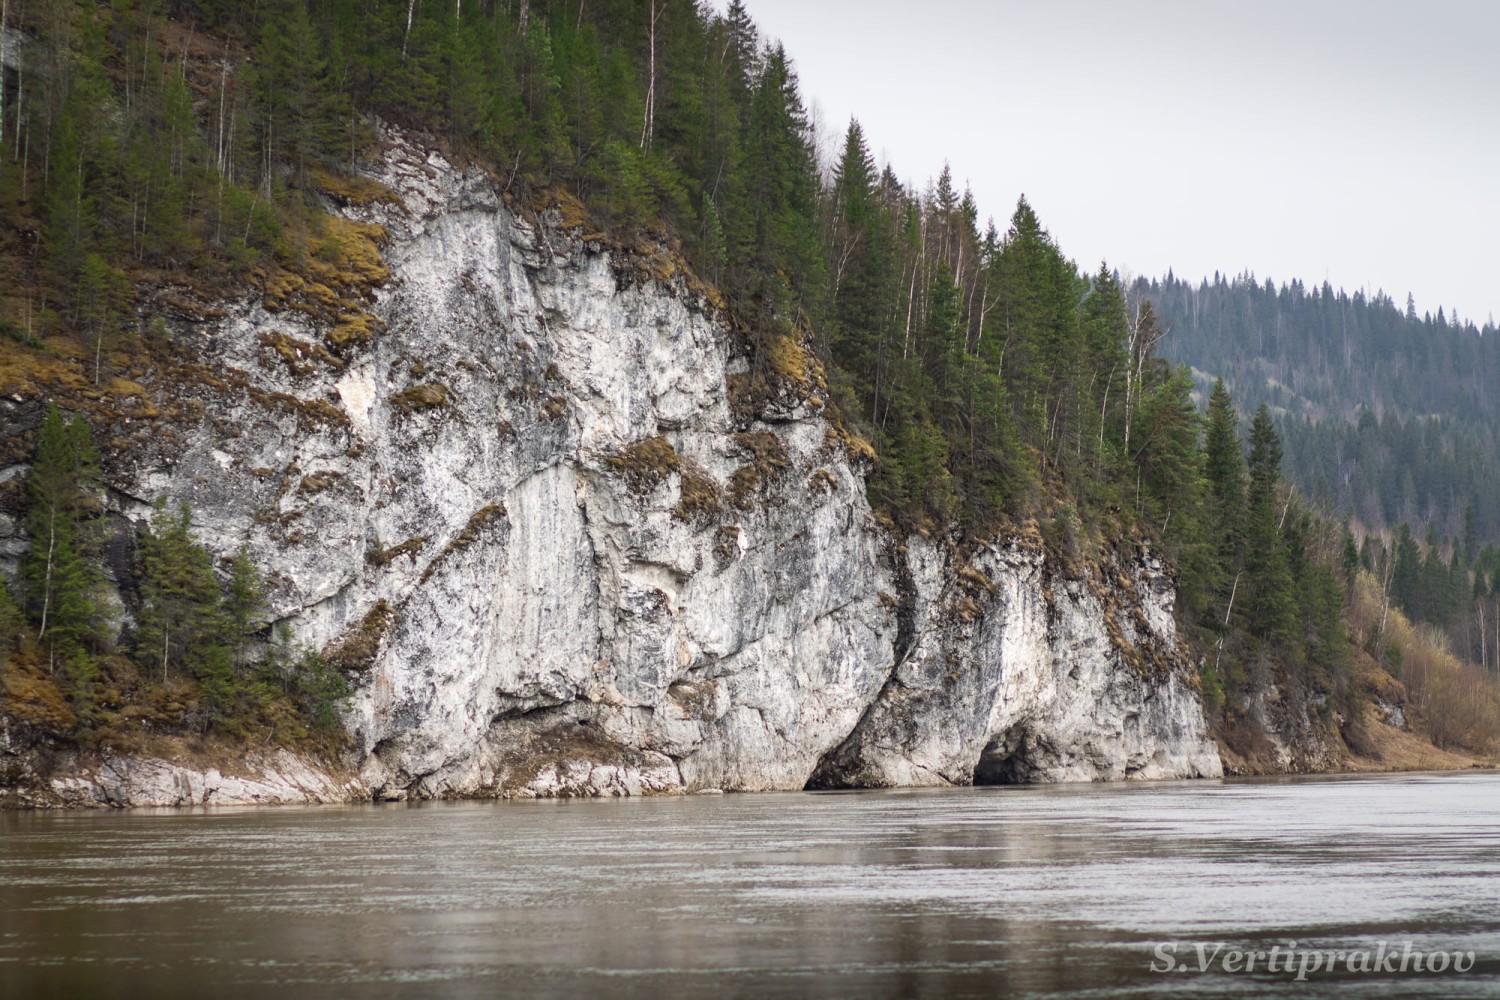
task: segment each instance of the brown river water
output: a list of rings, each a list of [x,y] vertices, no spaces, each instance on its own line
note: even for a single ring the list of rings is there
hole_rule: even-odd
[[[703,997],[1090,996],[1500,997],[1500,774],[1481,773],[1104,785],[728,795],[633,800],[0,814],[0,997],[486,997],[509,996]]]

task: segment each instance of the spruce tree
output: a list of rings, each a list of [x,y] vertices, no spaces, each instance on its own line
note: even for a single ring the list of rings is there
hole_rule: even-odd
[[[79,135],[77,102],[69,101],[62,109],[55,122],[44,203],[45,213],[44,243],[47,249],[54,287],[63,292],[65,300],[72,299],[78,272],[91,237],[91,225],[96,216],[90,187],[85,172],[86,162]]]
[[[1393,541],[1390,593],[1393,601],[1415,619],[1419,617],[1423,599],[1420,550],[1408,524],[1404,522],[1397,527]]]
[[[1123,292],[1115,276],[1106,263],[1102,263],[1089,292],[1081,305],[1080,326],[1083,352],[1082,367],[1087,374],[1088,390],[1077,394],[1075,421],[1078,437],[1078,457],[1093,478],[1101,478],[1115,471],[1106,458],[1123,446],[1123,413],[1126,400],[1125,389],[1129,366],[1125,351],[1127,335],[1127,309]]]
[[[28,483],[29,503],[24,523],[31,546],[23,562],[28,610],[37,623],[37,636],[48,652],[50,669],[64,668],[74,694],[85,698],[94,667],[88,653],[100,640],[99,611],[93,592],[100,576],[93,562],[88,520],[98,512],[99,473],[98,458],[86,424],[80,416],[67,420],[54,402],[45,413]]]
[[[1346,521],[1342,528],[1341,539],[1340,566],[1347,581],[1352,583],[1362,561],[1360,549],[1356,542],[1355,537]]]
[[[1206,530],[1211,540],[1216,558],[1216,571],[1212,575],[1212,585],[1218,598],[1216,603],[1225,608],[1235,590],[1234,582],[1240,571],[1245,539],[1246,470],[1237,418],[1230,395],[1222,380],[1217,378],[1207,406],[1203,467],[1207,490],[1207,507]],[[1215,615],[1215,625],[1222,625],[1222,611]]]
[[[817,303],[823,287],[822,260],[816,231],[817,181],[806,116],[798,91],[797,79],[784,50],[779,45],[769,51],[751,103],[747,141],[747,167],[750,178],[754,221],[754,242],[743,259],[748,262],[748,285],[766,324],[789,322],[798,306],[805,310]]]
[[[730,0],[725,17],[728,32],[727,52],[732,66],[731,81],[734,94],[743,107],[748,107],[755,80],[759,77],[761,62],[758,31],[742,0]]]
[[[211,646],[221,644],[224,628],[218,585],[213,575],[210,553],[192,540],[190,508],[185,504],[172,512],[163,499],[157,503],[148,529],[140,540],[142,606],[134,636],[138,659],[150,669],[159,670],[164,685],[172,669],[191,668],[195,673],[205,665],[203,658]]]
[[[1008,393],[1019,409],[1017,414],[1023,433],[1037,444],[1061,432],[1057,420],[1050,420],[1076,367],[1078,330],[1076,274],[1023,196],[1018,202],[996,264],[1000,303],[990,319],[996,329],[983,335],[996,361],[1002,361]]]
[[[1180,526],[1197,524],[1201,485],[1200,451],[1198,445],[1200,418],[1191,398],[1192,378],[1187,368],[1181,366],[1156,379],[1144,392],[1140,407],[1142,433],[1133,456],[1140,486],[1139,509],[1161,529],[1170,528],[1173,518],[1182,521]]]
[[[896,259],[892,218],[880,196],[879,180],[860,123],[850,120],[843,153],[835,169],[827,236],[833,293],[833,357],[866,390],[864,413],[868,421],[875,422],[888,372],[892,319],[896,288]]]
[[[1273,640],[1285,640],[1290,637],[1293,614],[1293,587],[1280,530],[1280,511],[1278,507],[1278,490],[1281,449],[1279,439],[1266,406],[1262,403],[1253,418],[1250,431],[1249,482],[1247,493],[1245,550],[1244,556],[1249,624],[1252,633]]]
[[[276,166],[288,162],[302,178],[311,162],[333,158],[339,149],[349,111],[345,96],[334,89],[320,42],[307,11],[305,0],[278,0],[262,13],[260,37],[253,58],[253,81],[263,184],[269,190]]]
[[[246,549],[242,545],[231,561],[230,576],[221,605],[224,629],[224,642],[228,644],[236,662],[243,660],[249,638],[259,625],[258,619],[265,607],[264,583],[260,573],[250,558]]]

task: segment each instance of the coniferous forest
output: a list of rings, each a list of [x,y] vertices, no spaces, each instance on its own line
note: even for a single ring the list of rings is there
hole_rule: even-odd
[[[856,120],[833,149],[818,149],[790,55],[762,38],[740,0],[722,12],[695,0],[261,0],[5,0],[5,72],[0,137],[0,345],[17,372],[68,364],[94,385],[179,355],[154,306],[167,282],[210,300],[258,287],[270,295],[322,267],[353,288],[380,268],[362,235],[321,210],[327,203],[381,197],[351,169],[373,143],[376,119],[419,132],[453,157],[483,164],[519,211],[575,198],[620,247],[646,240],[672,250],[722,301],[754,362],[747,406],[805,353],[826,373],[828,414],[871,450],[870,501],[897,530],[945,536],[961,549],[1032,529],[1064,566],[1147,541],[1177,567],[1180,624],[1202,656],[1201,682],[1209,708],[1231,727],[1244,691],[1276,680],[1344,719],[1352,743],[1370,662],[1399,676],[1426,640],[1360,617],[1385,594],[1414,618],[1456,629],[1483,607],[1488,625],[1456,652],[1475,663],[1500,664],[1496,594],[1500,525],[1486,341],[1470,328],[1400,313],[1387,300],[1222,281],[1196,289],[1177,281],[1125,285],[1107,263],[1071,261],[1024,199],[992,219],[947,171],[918,188],[875,160]],[[255,568],[242,560],[217,568],[191,539],[189,510],[163,507],[134,556],[140,601],[129,636],[109,635],[90,597],[103,554],[92,540],[100,475],[86,415],[50,411],[36,446],[26,522],[32,549],[5,615],[12,648],[61,686],[59,714],[86,728],[136,705],[194,698],[201,724],[232,732],[294,711],[327,721],[341,696],[336,670],[261,634]],[[1495,719],[1452,726],[1454,744],[1479,745]],[[334,317],[351,339],[372,335],[354,313]]]
[[[1494,633],[1500,573],[1500,406],[1492,388],[1500,376],[1500,341],[1491,322],[1481,328],[1440,310],[1419,316],[1410,295],[1403,307],[1383,293],[1345,293],[1325,285],[1309,289],[1297,280],[1278,286],[1247,274],[1231,279],[1218,276],[1195,287],[1174,278],[1137,284],[1141,293],[1156,303],[1166,328],[1162,349],[1192,367],[1203,389],[1213,373],[1225,377],[1244,406],[1266,404],[1285,445],[1285,474],[1320,513],[1349,523],[1358,539],[1360,565],[1376,575],[1394,602],[1416,621],[1438,628],[1466,659],[1500,672],[1500,650]]]

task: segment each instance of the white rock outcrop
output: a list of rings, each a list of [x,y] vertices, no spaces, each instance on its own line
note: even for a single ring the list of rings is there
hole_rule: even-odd
[[[1181,668],[1171,607],[1174,593],[1158,562],[1144,553],[1133,563],[1133,579],[1102,581],[1091,575],[1072,579],[1049,576],[1040,553],[1014,545],[983,550],[963,573],[946,564],[931,545],[913,544],[907,552],[919,616],[915,641],[852,736],[815,776],[814,784],[875,786],[1150,779],[1221,774],[1217,747],[1205,737],[1201,702]]]
[[[528,219],[508,208],[487,176],[459,169],[393,134],[389,154],[372,172],[405,201],[345,211],[387,227],[390,280],[372,307],[386,328],[342,366],[289,367],[262,343],[269,330],[316,343],[321,331],[253,301],[189,332],[206,356],[264,391],[207,396],[201,421],[139,458],[133,485],[114,494],[122,514],[140,521],[161,494],[191,499],[203,542],[224,553],[244,544],[267,575],[275,613],[308,645],[334,650],[359,634],[373,652],[351,667],[356,694],[346,720],[355,749],[355,785],[280,765],[262,789],[140,761],[65,779],[64,797],[138,803],[512,795],[597,795],[1014,780],[1090,780],[1219,775],[1219,759],[1173,633],[1170,583],[1150,555],[1123,555],[1109,580],[1050,571],[1038,549],[1003,543],[959,566],[950,551],[920,538],[903,547],[871,518],[860,465],[849,457],[812,399],[787,400],[753,421],[736,415],[728,385],[747,368],[738,340],[681,278],[640,282],[602,247],[558,226],[555,214]],[[658,436],[671,445],[671,462],[633,474],[628,450]],[[338,411],[322,421],[263,400],[273,393]]]
[[[222,774],[218,768],[203,769],[164,759],[108,756],[98,767],[81,769],[50,780],[46,795],[32,795],[30,804],[74,806],[140,806],[173,807],[217,805],[267,805],[308,804],[354,801],[368,797],[364,788],[352,775],[338,780],[324,768],[311,764],[291,752],[284,751],[236,762],[239,773]]]

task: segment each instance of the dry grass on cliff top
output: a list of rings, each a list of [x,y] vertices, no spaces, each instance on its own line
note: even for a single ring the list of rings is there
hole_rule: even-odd
[[[265,308],[271,311],[293,310],[301,313],[328,331],[325,336],[330,349],[339,350],[363,343],[378,334],[384,325],[365,308],[374,299],[374,290],[387,282],[391,275],[380,250],[388,235],[379,225],[355,222],[340,216],[315,214],[286,227],[275,262],[251,271],[251,277],[261,285]]]
[[[713,310],[724,311],[727,307],[726,300],[718,288],[695,271],[682,251],[681,242],[659,220],[646,232],[626,237],[598,219],[574,193],[562,185],[551,185],[537,191],[518,207],[536,217],[547,211],[556,210],[559,228],[575,232],[584,242],[602,244],[611,249],[618,273],[634,276],[639,281],[652,281],[665,284],[679,279],[687,293],[707,303]]]

